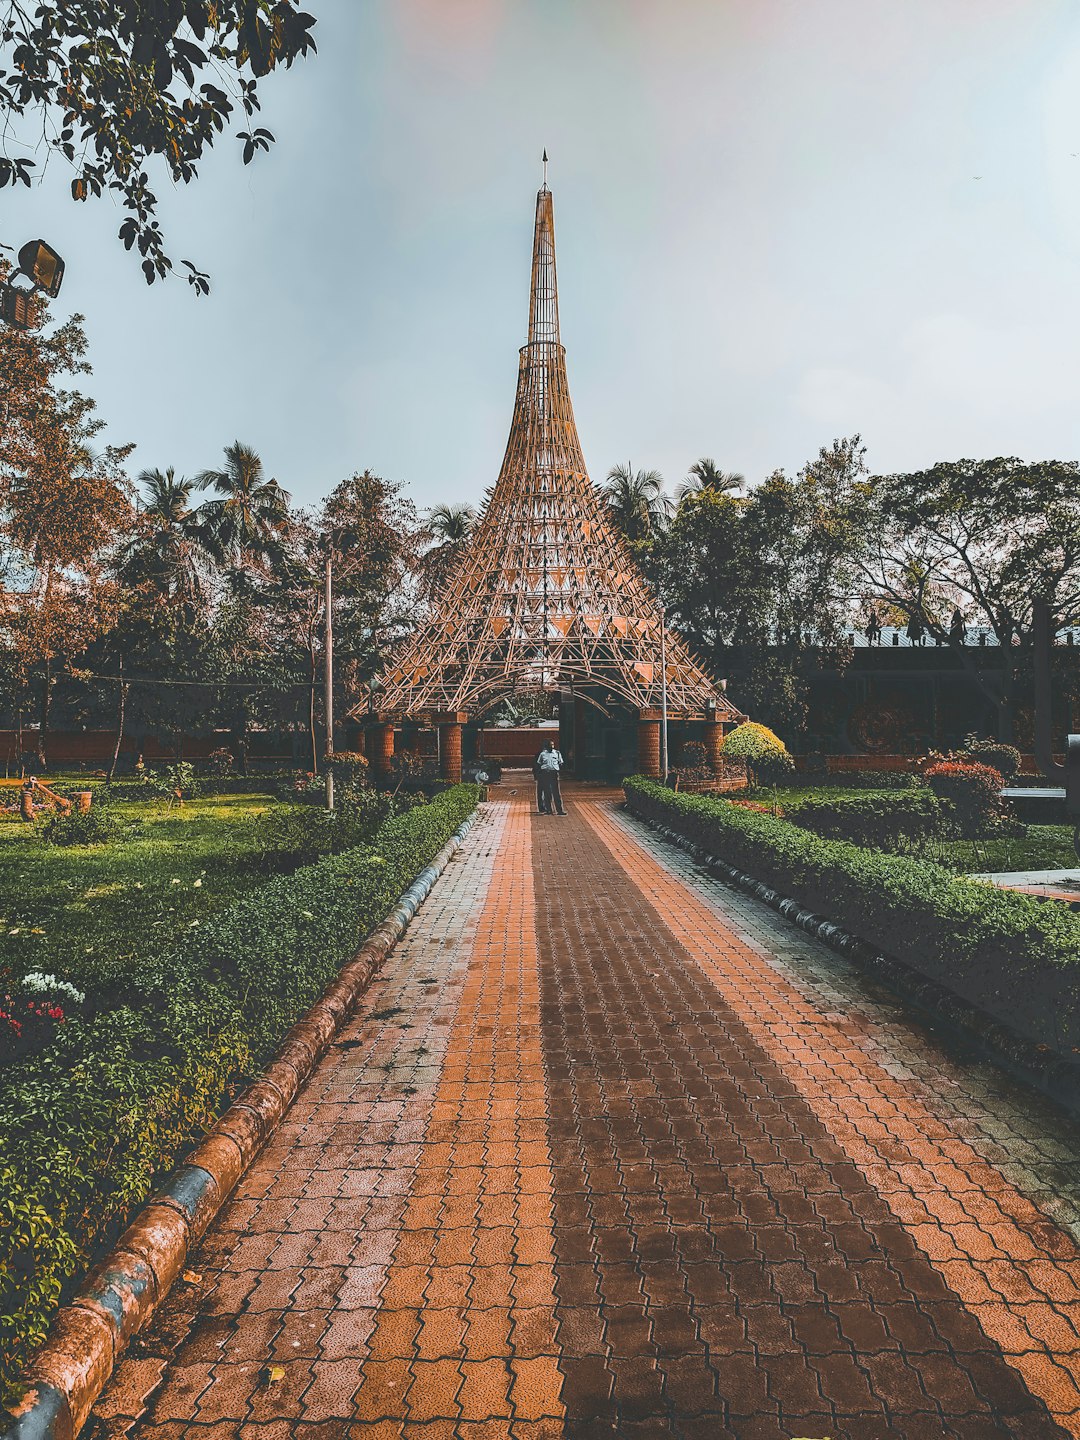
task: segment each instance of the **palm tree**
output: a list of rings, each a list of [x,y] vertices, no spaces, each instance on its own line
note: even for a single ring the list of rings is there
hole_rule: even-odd
[[[436,543],[424,555],[422,563],[427,582],[429,593],[434,594],[445,581],[468,542],[475,527],[477,518],[475,509],[469,504],[439,504],[428,511],[425,525]]]
[[[681,502],[687,495],[707,491],[719,493],[739,490],[746,484],[745,476],[736,472],[725,472],[719,469],[712,457],[702,457],[690,466],[687,478],[680,486],[677,492],[677,501]]]
[[[617,465],[609,470],[602,492],[610,516],[629,541],[641,541],[666,526],[672,503],[663,492],[663,478],[657,470],[635,471],[629,461],[625,466]]]
[[[288,503],[290,498],[276,480],[265,478],[261,459],[252,448],[237,441],[225,449],[225,467],[220,470],[207,470],[200,473],[195,482],[199,489],[215,489],[221,498],[208,500],[199,507],[199,522],[206,546],[220,561],[238,569],[248,567],[265,570],[267,562],[280,552],[282,541],[289,527]]]
[[[141,521],[140,531],[127,545],[121,555],[119,566],[121,578],[131,586],[150,581],[163,596],[194,604],[202,597],[207,557],[196,512],[190,504],[196,483],[184,477],[177,478],[171,465],[163,472],[159,469],[145,469],[136,477],[142,496],[139,510]]]

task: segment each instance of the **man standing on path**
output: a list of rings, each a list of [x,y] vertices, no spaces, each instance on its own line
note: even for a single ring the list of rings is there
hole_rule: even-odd
[[[541,813],[550,814],[554,811],[561,815],[565,815],[560,788],[559,773],[565,762],[553,739],[550,739],[545,749],[540,752],[535,761],[534,768],[538,774],[538,807]]]

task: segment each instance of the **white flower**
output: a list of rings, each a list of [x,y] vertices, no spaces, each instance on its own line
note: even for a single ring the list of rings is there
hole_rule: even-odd
[[[203,882],[201,878],[197,878],[193,883],[193,887],[197,888],[201,887]]]
[[[77,1003],[83,1003],[85,995],[69,982],[59,980],[56,976],[39,972],[31,972],[25,976],[22,983],[25,989],[34,993],[47,993],[66,996]]]
[[[171,879],[171,885],[177,885],[181,884],[181,880],[175,877]]]

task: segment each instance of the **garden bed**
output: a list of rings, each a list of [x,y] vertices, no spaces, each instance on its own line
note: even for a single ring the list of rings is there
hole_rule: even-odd
[[[1071,1058],[1080,1052],[1080,916],[1015,893],[996,890],[929,862],[867,850],[846,842],[823,839],[785,820],[707,797],[673,795],[648,779],[633,777],[624,784],[629,808],[651,822],[671,828],[686,839],[840,925],[1015,1028],[1029,1040]]]
[[[305,1011],[477,804],[477,788],[463,785],[382,824],[371,843],[328,857],[239,895],[130,971],[124,995],[109,1009],[67,1023],[49,1048],[6,1071],[0,1099],[0,1360],[0,1387],[9,1395],[24,1357],[42,1338],[64,1290],[146,1197],[157,1173],[173,1164],[181,1148],[211,1123],[237,1085],[256,1073],[291,1024]]]

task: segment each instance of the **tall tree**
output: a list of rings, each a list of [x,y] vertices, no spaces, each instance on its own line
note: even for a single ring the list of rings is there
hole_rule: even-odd
[[[79,653],[109,622],[115,605],[115,588],[105,562],[110,548],[131,517],[130,493],[122,466],[132,446],[94,448],[93,439],[105,423],[95,415],[95,401],[68,387],[70,376],[90,373],[81,316],[46,330],[48,314],[44,300],[34,301],[33,326],[26,333],[0,326],[0,622],[20,680],[40,682],[39,745],[44,761],[56,660]]]
[[[6,119],[2,141],[15,152],[0,152],[0,186],[31,183],[38,163],[22,150],[41,141],[72,168],[71,195],[77,202],[112,191],[127,213],[118,234],[127,249],[137,249],[148,284],[173,269],[157,217],[157,199],[150,187],[150,165],[157,160],[173,185],[195,179],[198,165],[238,108],[248,122],[259,112],[258,79],[316,49],[310,31],[316,21],[292,0],[63,0],[59,3],[8,0],[0,6],[0,107]],[[245,164],[274,141],[269,129],[238,130]],[[209,288],[206,276],[185,259],[188,280],[202,294]]]
[[[233,568],[266,570],[279,550],[289,523],[288,507],[289,496],[275,479],[265,477],[261,459],[251,447],[237,441],[225,449],[225,463],[222,469],[202,471],[194,483],[201,489],[213,489],[218,495],[199,506],[198,522],[203,544],[220,562]]]
[[[857,436],[826,447],[792,479],[778,471],[744,497],[706,486],[685,496],[668,530],[642,556],[676,623],[715,673],[730,678],[729,693],[739,706],[793,740],[807,724],[809,677],[818,666],[842,664],[847,656],[840,643],[849,610],[854,561],[863,542],[863,449]]]
[[[858,570],[858,581],[868,600],[916,621],[943,644],[952,644],[972,679],[998,710],[999,739],[1012,739],[1016,719],[1018,674],[1029,661],[1034,598],[1048,598],[1055,626],[1073,622],[1080,611],[1080,465],[1073,461],[1025,462],[1012,456],[992,459],[942,462],[922,472],[875,477],[870,488],[868,544]],[[949,623],[956,608],[968,623],[991,631],[1000,645],[1001,668],[997,675],[978,663]]]
[[[609,515],[626,539],[632,543],[645,541],[665,528],[671,508],[670,501],[663,491],[663,478],[657,470],[634,470],[631,462],[614,466],[608,472],[602,491]]]
[[[148,586],[162,599],[194,607],[204,599],[210,558],[196,508],[191,504],[196,482],[183,477],[177,478],[172,466],[165,471],[145,468],[138,476],[139,504],[133,533],[118,557],[119,579],[130,588]]]
[[[711,457],[702,457],[690,466],[687,478],[680,486],[676,494],[677,503],[682,501],[687,495],[703,491],[724,492],[741,490],[746,484],[745,476],[736,472],[726,472],[720,469]]]
[[[467,504],[441,504],[430,508],[425,518],[425,529],[434,542],[423,554],[421,561],[423,576],[429,592],[433,596],[440,589],[455,566],[473,533],[477,518],[475,508]]]

